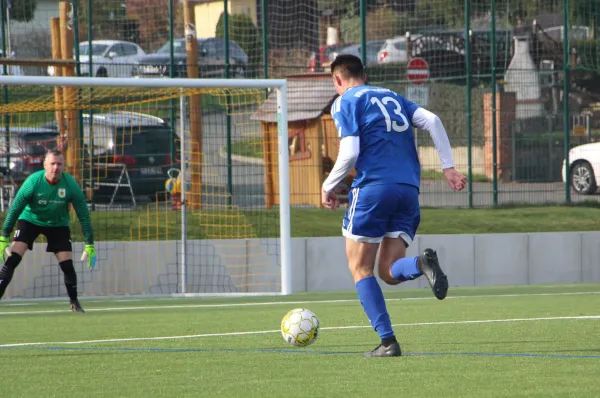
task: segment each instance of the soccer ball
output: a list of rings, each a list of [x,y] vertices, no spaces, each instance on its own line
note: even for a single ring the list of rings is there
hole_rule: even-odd
[[[283,318],[281,324],[281,332],[285,341],[294,346],[299,347],[305,347],[310,345],[315,342],[318,336],[320,323],[316,315],[310,310],[302,308],[297,308],[288,312]]]

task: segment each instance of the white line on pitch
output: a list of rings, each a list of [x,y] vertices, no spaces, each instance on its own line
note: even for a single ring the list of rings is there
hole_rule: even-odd
[[[334,300],[313,300],[291,301],[258,302],[248,303],[232,303],[210,304],[191,304],[171,305],[149,306],[116,307],[96,308],[86,309],[86,312],[111,311],[157,310],[164,309],[182,309],[189,308],[193,309],[202,308],[221,308],[244,307],[286,305],[300,305],[346,303],[358,303],[357,299],[338,299]],[[522,297],[537,296],[559,296],[582,295],[595,295],[600,294],[600,292],[565,292],[563,293],[542,293],[522,294],[480,295],[449,296],[444,300],[453,299],[490,298]],[[34,310],[32,311],[10,311],[0,312],[0,316],[7,315],[26,315],[41,314],[62,313],[66,310]],[[386,299],[386,302],[423,300],[431,300],[436,299],[433,297],[411,297],[406,298],[392,298]]]
[[[8,303],[3,305],[10,306],[27,306],[36,305],[39,303]]]
[[[43,305],[47,304],[58,305],[63,306],[68,305],[68,297],[65,297],[64,300],[50,301],[43,303],[37,303]],[[85,300],[84,304],[91,303],[102,303],[106,304],[108,300]]]
[[[0,348],[8,348],[37,346],[60,345],[74,345],[104,343],[114,343],[136,341],[178,340],[185,339],[212,337],[220,337],[264,334],[279,333],[281,330],[264,330],[260,331],[231,332],[221,333],[211,333],[190,335],[151,337],[139,337],[90,340],[68,341],[16,343],[0,345]],[[550,317],[524,318],[477,320],[429,322],[393,324],[392,327],[429,326],[475,324],[496,323],[521,322],[541,321],[564,320],[595,320],[600,319],[600,315],[594,315],[592,316],[572,316]],[[371,326],[361,325],[354,325],[350,326],[322,327],[321,330],[335,330],[354,329],[371,328]]]
[[[126,298],[128,299],[118,299],[112,300],[115,302],[131,302],[148,301],[145,299],[132,299]]]

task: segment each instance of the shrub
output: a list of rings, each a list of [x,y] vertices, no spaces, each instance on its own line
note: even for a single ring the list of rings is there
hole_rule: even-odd
[[[240,14],[229,15],[228,21],[229,23],[229,40],[235,41],[246,53],[248,56],[247,77],[254,77],[258,71],[261,59],[261,42],[258,30],[252,20],[248,15]],[[224,13],[222,13],[216,26],[215,37],[224,37]]]

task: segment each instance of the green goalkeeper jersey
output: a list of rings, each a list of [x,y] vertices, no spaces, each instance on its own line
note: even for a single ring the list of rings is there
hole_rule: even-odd
[[[72,176],[63,172],[60,180],[55,184],[50,184],[45,177],[45,170],[41,170],[29,176],[21,186],[11,206],[2,228],[2,235],[8,238],[18,218],[39,226],[48,227],[70,226],[69,205],[72,203],[81,224],[86,244],[93,244],[93,235],[89,213],[84,195],[80,187]]]

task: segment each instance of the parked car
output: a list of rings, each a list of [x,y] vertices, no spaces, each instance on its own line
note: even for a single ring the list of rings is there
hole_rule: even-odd
[[[6,66],[7,74],[9,75],[16,76],[20,76],[24,75],[23,69],[22,69],[20,65],[8,65]],[[0,76],[4,75],[4,71],[5,67],[2,65],[0,65]],[[9,58],[15,58],[16,56],[15,52],[13,50]],[[4,57],[4,53],[0,48],[0,57]]]
[[[308,63],[309,72],[318,72],[323,70],[329,67],[332,61],[329,55],[333,52],[338,52],[339,50],[348,46],[353,43],[346,43],[344,44],[340,44],[320,46],[319,49],[318,54],[313,52],[310,57]],[[319,68],[317,68],[317,56],[319,61]]]
[[[367,42],[366,51],[366,66],[369,66],[378,64],[378,53],[382,46],[385,42],[385,40],[374,40]],[[329,59],[330,63],[334,61],[336,57],[340,54],[351,54],[361,58],[361,44],[354,44],[335,51],[330,52]]]
[[[79,49],[80,69],[81,75],[85,76],[89,75],[90,61],[91,57],[93,71],[92,75],[96,77],[130,77],[133,75],[134,67],[137,63],[137,59],[145,54],[141,47],[132,42],[115,40],[95,40],[90,44],[86,41],[79,43]],[[49,66],[47,72],[50,76],[54,76],[54,66]]]
[[[220,78],[224,77],[225,69],[225,43],[224,38],[197,38],[198,44],[199,68],[199,76],[207,78]],[[135,74],[140,77],[169,77],[170,60],[170,44],[168,41],[158,50],[154,53],[140,57],[139,62]],[[229,40],[229,52],[231,77],[240,78],[246,77],[246,71],[248,64],[248,56],[236,42]],[[186,41],[185,37],[173,41],[174,53],[173,65],[175,66],[174,77],[187,77],[187,64]]]
[[[19,186],[30,174],[43,169],[43,160],[46,152],[50,149],[56,148],[57,144],[58,133],[55,129],[39,127],[21,127],[11,126],[8,129],[4,125],[0,129],[0,166],[3,170],[4,174],[8,174]],[[7,143],[9,148],[7,152]]]
[[[408,62],[406,40],[406,36],[399,36],[394,38],[385,40],[378,52],[377,59],[379,64],[398,63],[404,63]]]
[[[569,152],[569,165],[568,172],[565,166],[566,162],[563,160],[562,175],[563,182],[569,181],[575,192],[585,195],[595,194],[600,184],[600,142],[575,146]]]
[[[164,185],[167,178],[167,171],[172,165],[170,149],[172,143],[170,126],[163,119],[150,115],[136,112],[118,111],[109,113],[83,114],[83,154],[87,170],[92,170],[95,191],[95,195],[110,197],[115,190],[114,186],[103,184],[114,184],[118,181],[125,164],[130,179],[133,192],[136,197],[141,196],[155,198],[156,194],[165,190]],[[122,196],[130,195],[127,188],[120,188],[118,194]],[[56,128],[56,122],[50,122],[46,127]]]

